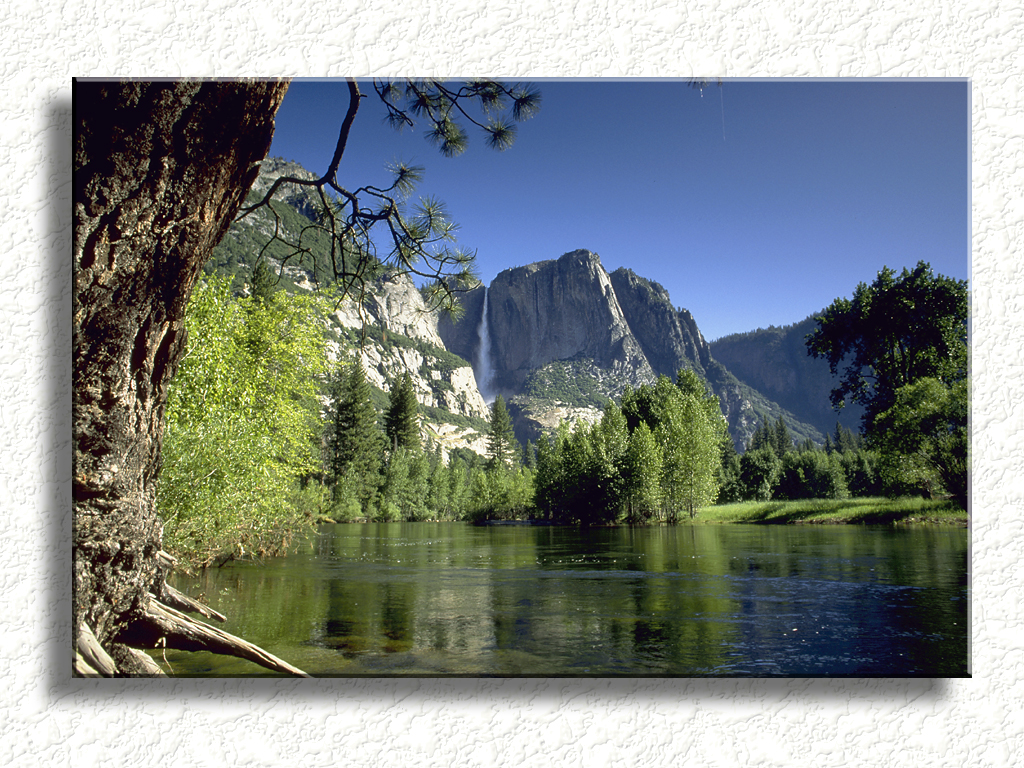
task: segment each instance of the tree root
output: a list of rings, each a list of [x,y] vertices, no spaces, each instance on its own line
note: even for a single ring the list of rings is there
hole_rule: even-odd
[[[274,671],[296,676],[309,677],[306,673],[255,645],[203,622],[185,615],[182,611],[190,611],[221,622],[227,621],[225,616],[180,592],[159,578],[154,588],[160,593],[158,597],[152,593],[147,594],[142,617],[133,622],[108,645],[109,650],[104,648],[88,625],[82,624],[73,661],[73,674],[79,677],[162,676],[166,674],[156,662],[139,648],[167,648],[185,651],[205,651],[242,658]],[[161,552],[160,565],[165,567],[173,566],[174,558]]]
[[[175,589],[165,582],[160,585],[160,594],[151,596],[164,605],[179,611],[185,611],[198,613],[209,619],[214,619],[220,622],[226,622],[225,616]]]
[[[134,648],[169,648],[186,651],[207,651],[242,658],[277,672],[303,677],[310,677],[306,673],[255,645],[203,622],[193,619],[177,610],[161,603],[149,594],[142,619],[135,621],[121,633],[117,641]]]
[[[111,677],[115,674],[117,669],[114,661],[101,645],[89,626],[83,622],[80,628],[76,654],[73,660],[73,670],[76,675],[86,677]]]

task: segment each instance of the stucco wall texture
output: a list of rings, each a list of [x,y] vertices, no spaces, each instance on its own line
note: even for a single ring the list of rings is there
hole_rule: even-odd
[[[7,766],[177,765],[514,766],[1010,766],[1024,764],[1021,599],[1024,393],[1020,386],[1024,300],[1021,80],[1022,12],[1014,3],[854,2],[611,2],[376,0],[343,4],[247,0],[111,3],[77,0],[56,4],[27,0],[3,12],[0,144],[3,194],[0,273],[0,622],[0,702],[0,764]],[[70,679],[70,190],[71,76],[281,75],[425,75],[530,77],[801,76],[970,77],[972,82],[973,519],[972,680],[627,680],[572,679],[231,681],[227,680],[99,681]]]

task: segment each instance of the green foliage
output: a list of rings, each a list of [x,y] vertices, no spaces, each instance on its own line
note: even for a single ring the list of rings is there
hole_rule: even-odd
[[[763,501],[771,499],[777,484],[782,464],[772,448],[766,447],[746,451],[740,458],[740,481],[744,491],[743,498]]]
[[[289,297],[281,292],[264,302],[253,298],[234,299],[227,280],[212,279],[196,286],[187,313],[188,345],[169,391],[162,468],[158,490],[158,507],[165,521],[164,542],[169,551],[190,563],[204,565],[230,553],[264,555],[282,551],[298,530],[312,522],[319,509],[309,509],[295,493],[301,479],[317,474],[320,468],[319,384],[327,370],[321,322],[323,307],[312,297]]]
[[[335,502],[340,505],[339,516],[345,519],[353,518],[353,502],[361,509],[366,507],[374,497],[380,478],[380,466],[384,437],[377,424],[377,413],[372,404],[372,393],[362,366],[358,361],[344,366],[339,372],[334,389],[334,410],[329,442],[330,454],[330,481],[333,486]]]
[[[731,437],[727,434],[723,437],[720,447],[721,463],[718,471],[719,481],[719,493],[716,503],[721,504],[733,503],[742,500],[744,493],[744,488],[741,482],[741,469],[740,458]]]
[[[778,456],[783,456],[793,449],[793,440],[784,419],[780,416],[777,420],[772,433],[772,443],[774,449]]]
[[[878,451],[877,481],[858,477],[855,485],[881,486],[889,496],[917,493],[929,497],[945,490],[966,508],[968,477],[967,396],[967,357],[966,332],[968,305],[967,282],[934,275],[929,265],[920,261],[913,271],[904,269],[898,277],[888,267],[881,271],[872,285],[859,284],[851,300],[837,299],[818,319],[818,327],[807,339],[809,354],[828,359],[833,375],[842,371],[841,383],[832,392],[832,402],[839,408],[847,399],[866,405],[863,421],[869,444]],[[834,438],[827,441],[826,449],[844,454],[860,449],[857,441],[838,426]]]
[[[878,453],[861,448],[856,450],[849,450],[836,454],[843,469],[851,495],[855,497],[872,497],[882,495],[883,491],[878,472]]]
[[[969,436],[967,431],[968,399],[967,381],[959,381],[949,386],[934,378],[924,378],[897,390],[894,404],[875,419],[873,443],[881,450],[880,469],[887,495],[900,495],[914,491],[930,498],[945,489],[966,509],[967,504]]]
[[[795,500],[802,499],[841,499],[850,496],[845,472],[837,454],[829,454],[823,451],[806,451],[802,452],[788,452],[782,458],[779,478],[775,498]]]
[[[385,430],[389,444],[393,450],[400,447],[412,451],[418,451],[421,446],[420,431],[418,413],[419,407],[411,377],[407,372],[392,386],[389,406],[385,418]]]
[[[674,523],[683,511],[693,517],[699,508],[711,504],[717,499],[721,445],[727,434],[716,397],[708,396],[701,381],[681,373],[678,386],[664,376],[654,385],[624,392],[622,409],[610,402],[599,424],[576,423],[571,432],[563,422],[554,440],[541,439],[537,452],[536,499],[539,510],[553,519],[586,524],[610,524],[624,519],[632,523],[644,523],[662,517]]]
[[[259,259],[253,269],[252,296],[256,299],[265,303],[271,301],[276,291],[275,279],[273,274],[265,259]]]
[[[411,449],[401,444],[390,452],[384,471],[384,475],[377,504],[376,520],[383,522],[403,520],[414,521],[429,518],[429,510],[427,505],[430,471],[430,461],[428,455],[417,449]]]
[[[719,493],[719,469],[721,465],[721,442],[727,433],[717,397],[707,394],[704,384],[692,371],[681,370],[674,385],[664,376],[660,377],[653,387],[643,386],[637,390],[627,389],[622,398],[622,408],[628,424],[634,429],[641,423],[646,424],[653,434],[662,451],[662,470],[661,489],[663,506],[670,521],[675,520],[680,511],[684,511],[692,518],[699,508],[714,503]]]
[[[492,406],[490,426],[488,441],[488,454],[493,466],[509,467],[514,465],[521,449],[514,435],[512,422],[507,410],[502,396],[498,394]]]
[[[776,448],[776,435],[772,428],[770,427],[766,416],[762,416],[762,421],[751,437],[746,447],[746,451],[769,449],[777,453]]]
[[[469,472],[469,490],[467,502],[467,519],[477,522],[489,520],[511,520],[524,518],[533,507],[534,495],[534,484],[532,471],[524,467],[511,468],[500,464],[494,464],[487,468],[475,467]]]
[[[662,473],[662,451],[646,423],[640,422],[629,437],[627,448],[622,464],[622,476],[623,480],[622,497],[627,523],[640,524],[649,522],[658,514],[662,504],[662,496],[660,480]]]
[[[923,378],[933,378],[948,385],[965,378],[967,365],[966,326],[968,314],[967,282],[934,275],[928,263],[919,262],[913,271],[904,269],[898,277],[892,269],[884,268],[871,285],[859,284],[852,299],[836,299],[817,320],[817,326],[806,341],[810,355],[828,360],[833,375],[841,375],[840,382],[830,395],[834,406],[841,407],[848,400],[865,405],[864,426],[869,435],[875,430],[875,417],[892,407],[899,389]]]

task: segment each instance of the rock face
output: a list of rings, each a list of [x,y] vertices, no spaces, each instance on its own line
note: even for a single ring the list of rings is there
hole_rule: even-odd
[[[555,259],[503,271],[489,287],[480,285],[461,294],[461,318],[428,312],[414,283],[405,276],[388,276],[375,283],[361,306],[348,301],[332,315],[338,356],[358,353],[370,382],[385,393],[401,373],[410,372],[420,403],[435,410],[428,420],[446,445],[457,432],[465,445],[473,444],[484,426],[467,427],[464,417],[489,418],[474,370],[481,359],[481,326],[486,305],[489,336],[489,395],[504,394],[521,440],[535,439],[561,419],[596,421],[608,399],[618,399],[626,388],[654,382],[659,374],[674,377],[681,367],[696,371],[719,398],[733,438],[741,449],[762,419],[784,417],[795,436],[823,440],[820,430],[794,416],[801,401],[800,363],[772,367],[773,347],[751,356],[744,349],[731,356],[707,344],[689,311],[674,306],[665,288],[624,268],[608,274],[594,252],[578,249]],[[265,243],[274,226],[293,228],[284,235],[294,241],[316,211],[317,203],[305,188],[286,185],[282,191],[284,204],[279,222],[253,216],[235,223],[229,232],[236,247],[217,261],[216,269],[231,272],[243,293],[255,257],[252,243]],[[289,263],[282,271],[289,290],[313,289],[325,274],[320,241],[310,240],[310,263]],[[273,158],[265,160],[252,191],[263,194],[278,176],[314,177],[299,166]],[[784,408],[757,390],[767,390],[787,402]],[[745,371],[741,381],[729,371],[734,366]],[[818,409],[828,413],[827,389]],[[750,359],[763,361],[751,372]],[[454,415],[446,427],[444,411]],[[785,375],[798,381],[778,382]],[[280,265],[268,252],[271,265]]]
[[[659,284],[636,275],[630,270],[621,267],[610,275],[615,294],[630,327],[652,368],[657,374],[674,375],[682,367],[693,368],[703,375],[710,362],[710,350],[690,313],[684,309],[675,309],[667,291]]]
[[[653,372],[618,303],[610,278],[596,254],[583,250],[566,254],[557,260],[541,262],[499,273],[490,287],[489,318],[496,386],[500,391],[513,394],[520,390],[532,372],[555,360],[589,359],[601,368],[614,370],[620,376],[638,381],[651,379]]]
[[[551,425],[553,415],[567,414],[593,422],[601,412],[593,397],[594,391],[607,398],[618,398],[625,387],[653,383],[659,374],[674,377],[680,368],[692,369],[704,378],[719,398],[735,442],[742,447],[765,415],[773,420],[783,415],[794,434],[821,439],[821,434],[735,378],[713,355],[689,311],[674,307],[665,288],[624,268],[608,275],[596,254],[582,249],[555,259],[501,272],[488,289],[489,325],[495,388],[511,402],[519,439],[534,439]],[[478,351],[483,291],[478,291],[460,324],[441,325],[440,334],[448,348],[473,358]],[[561,362],[562,387],[549,385],[557,372],[550,367]]]
[[[817,326],[813,315],[791,326],[769,328],[725,337],[710,344],[715,359],[723,363],[737,378],[794,413],[800,419],[814,425],[823,432],[831,432],[838,422],[848,429],[859,430],[863,407],[850,404],[838,413],[832,409],[829,398],[830,390],[837,384],[826,360],[813,358],[807,354],[805,339]]]
[[[481,319],[486,288],[482,284],[461,294],[458,300],[463,309],[463,314],[457,321],[444,312],[438,317],[437,330],[446,349],[473,364],[478,360],[479,350],[479,327]]]
[[[403,373],[409,372],[420,404],[464,416],[488,418],[489,410],[480,394],[469,362],[447,351],[438,331],[436,314],[428,311],[419,292],[407,275],[394,275],[378,281],[361,307],[354,302],[344,302],[332,315],[333,322],[348,332],[344,335],[350,344],[338,344],[338,355],[344,354],[341,346],[351,346],[361,362],[371,384],[388,392],[393,382]],[[373,329],[371,334],[363,336],[364,325]]]

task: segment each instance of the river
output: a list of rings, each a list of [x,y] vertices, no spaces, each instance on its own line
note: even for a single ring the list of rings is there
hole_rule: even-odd
[[[895,527],[724,525],[587,529],[535,526],[475,527],[461,522],[326,525],[299,553],[260,564],[240,562],[172,582],[230,617],[224,627],[314,675],[627,676],[969,676],[969,531],[945,526]],[[251,663],[211,654],[165,653],[173,673],[181,675],[256,676],[270,673]]]

